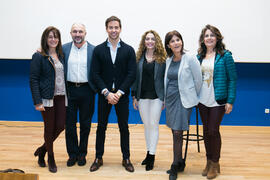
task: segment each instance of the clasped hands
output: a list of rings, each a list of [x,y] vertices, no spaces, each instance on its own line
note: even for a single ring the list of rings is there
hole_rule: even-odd
[[[108,103],[113,105],[117,104],[120,99],[122,95],[120,92],[116,92],[116,93],[109,92],[108,96],[107,97]]]

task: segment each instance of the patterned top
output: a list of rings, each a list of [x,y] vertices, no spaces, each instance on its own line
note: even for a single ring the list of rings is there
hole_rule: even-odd
[[[52,57],[50,58],[54,61],[55,77],[55,87],[54,96],[59,95],[65,95],[65,104],[67,107],[67,102],[65,86],[64,75],[64,70],[63,65],[60,61],[55,59]],[[53,99],[42,99],[43,106],[46,107],[53,107]]]
[[[55,90],[54,95],[63,95],[67,94],[65,92],[65,86],[64,75],[64,71],[63,66],[61,62],[52,58],[54,62],[55,68]]]
[[[210,107],[219,106],[215,99],[215,95],[213,82],[214,66],[215,56],[211,57],[213,58],[205,59],[203,60],[201,66],[202,71],[203,83],[200,91],[199,98],[200,103],[204,104],[205,106]]]

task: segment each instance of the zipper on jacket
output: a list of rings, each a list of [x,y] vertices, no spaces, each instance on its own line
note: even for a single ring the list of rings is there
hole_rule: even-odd
[[[54,69],[55,73],[54,82],[55,87],[54,85],[54,92],[55,94],[56,80],[56,71],[55,67],[54,62],[52,63],[50,59],[52,58],[49,56],[48,55],[48,60],[52,65]],[[53,95],[53,101],[54,99],[54,93]]]

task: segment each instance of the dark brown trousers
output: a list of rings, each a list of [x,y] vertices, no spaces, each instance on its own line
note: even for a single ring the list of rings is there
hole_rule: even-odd
[[[45,146],[48,153],[48,154],[52,155],[53,153],[53,143],[59,135],[64,129],[65,127],[66,113],[65,100],[65,96],[54,96],[54,103],[53,107],[45,107],[45,111],[42,111],[41,113],[43,118],[44,124],[44,134]]]
[[[206,152],[207,159],[216,162],[218,162],[220,158],[221,144],[220,125],[225,112],[225,106],[222,106],[208,107],[200,103],[199,103],[198,107],[199,107],[200,116],[203,124],[203,131],[204,141]]]

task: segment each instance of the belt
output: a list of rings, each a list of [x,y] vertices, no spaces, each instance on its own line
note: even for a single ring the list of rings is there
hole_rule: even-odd
[[[67,82],[69,86],[71,86],[80,87],[88,84],[88,82],[76,83],[78,82],[68,82],[70,81]]]

